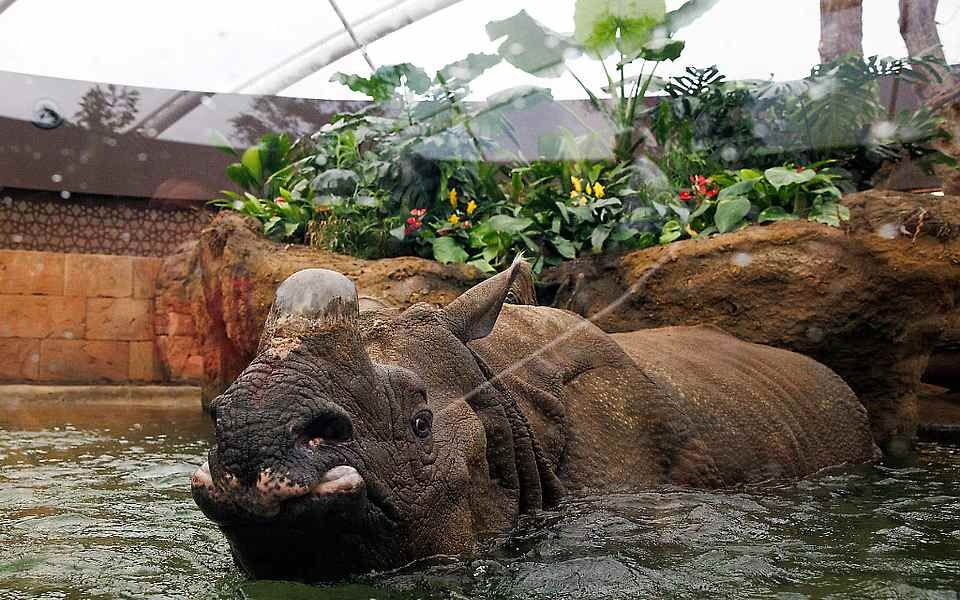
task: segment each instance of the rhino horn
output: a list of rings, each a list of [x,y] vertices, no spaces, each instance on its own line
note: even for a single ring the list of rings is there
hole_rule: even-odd
[[[359,315],[359,301],[356,286],[349,278],[337,272],[325,269],[313,268],[299,271],[291,275],[277,288],[274,301],[264,326],[258,352],[263,349],[269,340],[280,337],[295,337],[313,332],[351,327]]]

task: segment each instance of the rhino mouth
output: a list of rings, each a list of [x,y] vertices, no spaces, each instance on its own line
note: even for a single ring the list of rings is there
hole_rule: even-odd
[[[192,474],[191,486],[193,497],[200,508],[211,520],[223,526],[297,520],[306,513],[321,512],[355,513],[371,508],[365,480],[353,466],[339,465],[328,470],[314,483],[309,485],[293,482],[282,476],[275,476],[266,471],[261,474],[255,485],[242,486],[229,474],[216,483],[207,461]]]

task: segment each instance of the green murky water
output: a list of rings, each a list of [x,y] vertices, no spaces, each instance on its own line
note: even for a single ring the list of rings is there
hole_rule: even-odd
[[[561,509],[526,520],[518,530],[492,542],[475,556],[437,558],[384,575],[369,576],[348,584],[322,588],[276,582],[247,582],[236,573],[221,535],[195,509],[189,493],[189,475],[205,454],[210,432],[205,419],[193,408],[54,403],[0,404],[0,599],[27,598],[405,598],[524,598],[753,597],[780,598],[960,598],[960,448],[923,446],[909,464],[835,470],[802,482],[770,484],[724,493],[671,490],[568,501]]]

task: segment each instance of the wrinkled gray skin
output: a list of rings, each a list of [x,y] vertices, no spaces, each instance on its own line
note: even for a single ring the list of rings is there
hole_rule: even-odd
[[[389,569],[430,554],[466,552],[483,536],[510,528],[520,514],[552,506],[565,494],[637,489],[660,484],[723,486],[772,477],[799,477],[829,465],[872,460],[876,455],[864,410],[848,387],[826,367],[794,353],[741,342],[713,328],[670,328],[610,336],[573,313],[534,305],[531,273],[522,262],[511,269],[476,286],[442,310],[421,303],[401,312],[384,309],[359,313],[355,288],[343,275],[318,269],[298,272],[280,286],[255,359],[228,390],[211,404],[217,435],[207,463],[193,475],[193,494],[199,506],[226,533],[238,565],[251,576],[311,580],[334,578],[361,571]]]

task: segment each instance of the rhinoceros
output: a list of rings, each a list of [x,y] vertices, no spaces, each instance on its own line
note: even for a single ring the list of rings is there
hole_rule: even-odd
[[[878,457],[865,410],[849,387],[832,370],[802,355],[745,342],[708,327],[674,327],[610,335],[572,312],[529,304],[533,274],[520,260],[505,271],[473,287],[444,308],[419,303],[405,310],[382,308],[360,312],[355,285],[340,273],[314,268],[295,273],[279,286],[254,360],[210,407],[217,438],[206,463],[193,474],[192,491],[198,506],[224,531],[238,567],[253,577],[317,580],[397,567],[422,557],[466,552],[484,537],[510,529],[522,514],[554,507],[565,495],[635,490],[663,484],[716,488],[771,478],[803,476],[832,465],[872,461]]]

